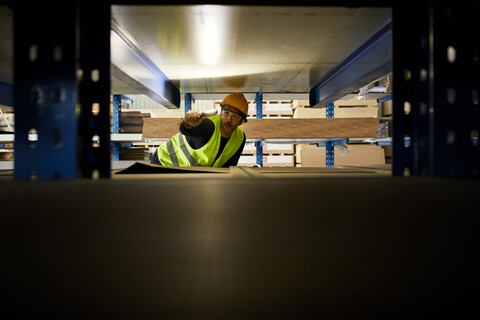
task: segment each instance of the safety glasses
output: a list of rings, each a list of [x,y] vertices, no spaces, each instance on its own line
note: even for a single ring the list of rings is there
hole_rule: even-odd
[[[243,116],[239,114],[226,109],[222,108],[222,111],[228,119],[230,116],[232,119],[236,121],[241,121],[239,120],[243,119]]]

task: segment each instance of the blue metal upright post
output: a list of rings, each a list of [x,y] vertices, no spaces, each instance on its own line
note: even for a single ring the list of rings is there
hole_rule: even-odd
[[[480,176],[480,149],[476,147],[472,136],[480,127],[480,113],[474,93],[479,88],[480,76],[478,58],[479,38],[477,34],[479,9],[477,4],[469,4],[461,2],[429,2],[418,2],[414,12],[407,3],[395,5],[393,12],[393,63],[393,163],[392,170],[394,176]],[[404,140],[410,138],[410,144],[406,146]],[[417,21],[413,26],[412,20]]]
[[[330,167],[334,166],[334,142],[332,141],[327,141],[326,144],[326,167]],[[333,103],[329,103],[326,107],[326,118],[334,118],[334,103],[332,102]]]
[[[334,166],[334,145],[333,141],[327,141],[325,145],[326,147],[326,167],[330,167]]]
[[[75,108],[77,100],[76,88],[77,84],[76,75],[76,27],[77,23],[76,2],[51,0],[47,5],[42,2],[14,2],[15,17],[14,22],[14,79],[13,100],[15,111],[15,162],[14,179],[25,180],[36,177],[38,179],[53,179],[76,178],[77,174],[77,124]]]
[[[263,93],[261,92],[257,92],[256,95],[256,100],[255,98],[256,106],[256,118],[261,119],[259,118],[263,118]]]
[[[121,95],[113,95],[112,99],[113,101],[113,106],[112,129],[112,133],[117,134],[121,133],[121,102],[122,98]],[[116,161],[120,160],[120,155],[121,143],[119,142],[113,142],[112,145],[113,148],[112,155],[113,160]]]
[[[80,110],[78,135],[79,139],[79,167],[80,175],[85,178],[111,178],[111,140],[110,109],[111,97],[110,72],[111,68],[110,49],[111,21],[111,8],[109,2],[97,1],[80,1],[73,3],[78,5],[80,11],[79,32],[79,66],[82,75],[79,81],[78,90]]]
[[[256,163],[258,166],[263,167],[263,152],[264,140],[260,140],[255,142],[256,148]],[[263,93],[261,92],[257,92],[255,102],[256,100],[256,118],[258,118],[259,119],[263,117]]]
[[[329,104],[326,107],[326,118],[334,118],[334,104],[333,102]]]

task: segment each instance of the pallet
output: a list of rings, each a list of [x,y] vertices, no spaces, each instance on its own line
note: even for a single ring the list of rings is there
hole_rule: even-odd
[[[292,101],[290,99],[287,103],[283,103],[280,101],[263,103],[262,108],[262,117],[292,117],[293,113]],[[257,112],[257,108],[255,103],[251,104],[249,102],[249,108],[248,110],[249,116],[255,117]]]

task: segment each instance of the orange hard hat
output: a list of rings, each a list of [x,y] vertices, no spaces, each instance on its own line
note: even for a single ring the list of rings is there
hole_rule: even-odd
[[[245,117],[248,116],[248,103],[245,97],[242,93],[238,92],[236,93],[228,94],[220,104],[220,106],[227,105],[228,105],[237,109],[241,112],[242,112]]]

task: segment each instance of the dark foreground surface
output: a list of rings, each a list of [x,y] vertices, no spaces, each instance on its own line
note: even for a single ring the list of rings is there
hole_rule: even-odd
[[[169,319],[202,318],[296,318],[319,316],[330,318],[348,318],[362,316],[382,318],[422,318],[426,316],[479,317],[479,206],[480,180],[421,178],[258,178],[254,179],[202,177],[189,179],[128,179],[124,180],[27,182],[0,181],[2,278],[1,289],[2,313],[10,318],[27,316],[58,318],[143,318]]]

